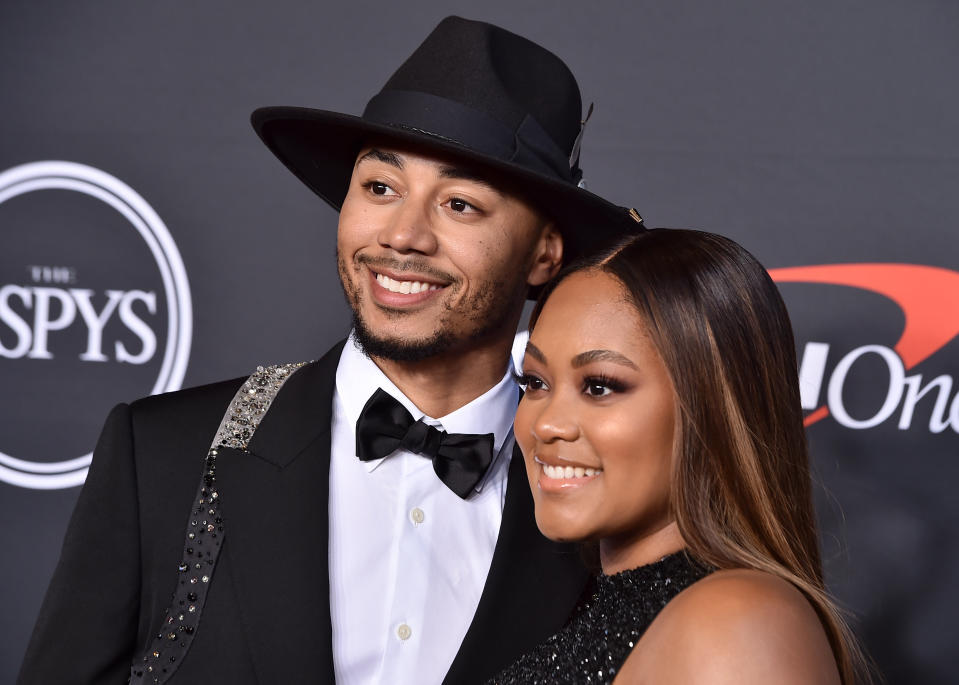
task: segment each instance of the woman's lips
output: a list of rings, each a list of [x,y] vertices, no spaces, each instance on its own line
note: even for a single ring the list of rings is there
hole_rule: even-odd
[[[579,466],[555,466],[548,464],[543,464],[543,471],[546,476],[552,479],[568,479],[590,477],[602,472],[602,469],[587,468]]]
[[[540,488],[545,491],[556,491],[583,486],[600,476],[604,472],[601,468],[567,465],[548,464],[536,457],[535,461],[539,464],[541,473],[538,483]]]

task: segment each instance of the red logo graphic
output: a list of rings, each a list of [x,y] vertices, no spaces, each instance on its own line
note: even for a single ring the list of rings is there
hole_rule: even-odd
[[[838,285],[858,288],[882,295],[896,303],[904,313],[905,321],[902,333],[894,348],[907,371],[932,355],[959,334],[959,273],[941,268],[923,265],[866,263],[809,266],[774,269],[768,271],[775,282],[815,283]],[[805,425],[809,426],[829,415],[829,407],[823,404],[806,417]]]

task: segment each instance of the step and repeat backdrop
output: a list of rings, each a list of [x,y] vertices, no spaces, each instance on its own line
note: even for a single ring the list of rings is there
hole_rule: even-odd
[[[953,678],[959,602],[959,499],[953,494],[959,478],[959,104],[959,6],[946,0],[813,2],[514,2],[326,3],[286,0],[264,3],[136,4],[107,0],[95,3],[4,3],[0,8],[0,415],[0,589],[0,682],[13,682],[102,423],[114,403],[252,372],[258,364],[313,359],[348,331],[349,319],[334,270],[335,213],[286,172],[254,135],[247,118],[258,105],[300,105],[356,113],[444,14],[455,13],[504,25],[554,50],[568,62],[595,110],[584,138],[582,161],[590,189],[641,211],[650,225],[694,227],[728,234],[759,256],[781,287],[795,327],[828,580],[887,679],[891,683],[946,682]]]

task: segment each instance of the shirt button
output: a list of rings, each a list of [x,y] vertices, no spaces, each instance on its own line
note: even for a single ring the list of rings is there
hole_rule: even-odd
[[[407,640],[411,637],[412,633],[411,627],[404,623],[404,624],[399,625],[396,631],[398,638],[404,641]]]
[[[410,518],[414,525],[418,525],[424,522],[425,516],[423,510],[418,507],[414,507],[410,512]]]

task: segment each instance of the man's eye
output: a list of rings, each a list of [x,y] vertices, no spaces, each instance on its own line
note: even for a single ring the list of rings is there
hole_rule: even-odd
[[[452,211],[458,213],[465,213],[474,211],[478,211],[478,208],[473,205],[469,202],[461,198],[455,197],[449,200],[449,206]]]
[[[361,185],[370,193],[379,196],[391,196],[399,194],[395,190],[386,183],[381,181],[372,180],[364,183]]]

